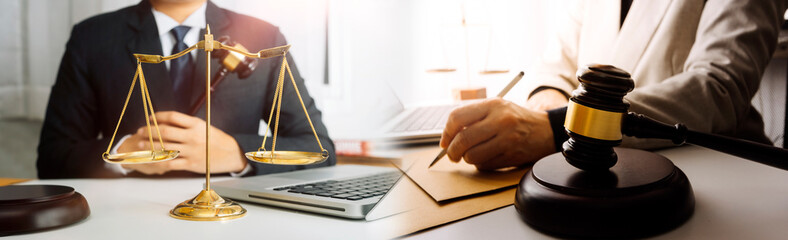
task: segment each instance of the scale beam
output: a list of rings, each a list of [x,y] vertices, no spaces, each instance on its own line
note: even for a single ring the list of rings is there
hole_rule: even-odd
[[[290,49],[291,45],[280,46],[261,50],[256,53],[252,53],[230,46],[221,43],[217,41],[212,41],[213,43],[211,49],[223,49],[242,54],[247,57],[253,58],[264,59],[282,56],[285,56]],[[178,58],[196,49],[205,49],[205,40],[201,40],[196,44],[178,53],[168,56],[141,54],[134,54],[135,58],[142,63],[148,63],[157,64],[161,62]]]

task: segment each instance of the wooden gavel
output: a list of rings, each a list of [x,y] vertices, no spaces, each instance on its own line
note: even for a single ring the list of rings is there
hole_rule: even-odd
[[[668,125],[629,111],[630,104],[623,97],[635,87],[629,73],[613,66],[593,64],[581,68],[576,75],[581,85],[574,92],[567,106],[564,126],[569,138],[562,146],[563,152],[547,156],[534,164],[529,172],[525,174],[518,185],[514,205],[520,215],[526,223],[543,232],[556,234],[560,237],[603,238],[643,238],[671,230],[687,221],[695,210],[695,197],[688,177],[668,159],[658,154],[641,150],[622,148],[614,148],[621,144],[624,135],[645,138],[669,139],[676,144],[688,143],[737,156],[788,171],[788,150],[778,148],[764,144],[717,135],[692,131],[682,124]]]
[[[589,65],[579,71],[578,76],[581,85],[570,100],[568,107],[565,126],[570,138],[563,146],[563,153],[569,163],[578,168],[590,171],[606,171],[616,163],[616,154],[612,148],[620,144],[622,135],[645,138],[667,139],[678,145],[688,143],[733,155],[784,170],[788,170],[788,150],[760,143],[713,134],[699,132],[690,130],[683,124],[667,125],[638,113],[628,112],[629,104],[623,101],[623,96],[633,89],[634,85],[628,73],[609,65]]]
[[[212,94],[218,85],[223,81],[228,73],[235,72],[238,74],[239,79],[244,79],[249,77],[254,71],[258,64],[257,59],[246,57],[240,54],[221,49],[215,49],[213,52],[213,57],[218,59],[221,63],[218,70],[212,79],[210,90]],[[227,45],[247,51],[242,45],[233,41],[227,36],[223,36],[215,40]],[[198,101],[194,103],[190,109],[189,114],[191,115],[195,115],[205,101],[206,93],[202,93]]]

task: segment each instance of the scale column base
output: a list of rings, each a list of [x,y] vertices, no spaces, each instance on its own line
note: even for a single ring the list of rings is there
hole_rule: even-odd
[[[193,198],[183,202],[170,211],[170,216],[180,220],[203,221],[219,221],[239,218],[245,215],[247,211],[240,205],[230,200],[226,200],[221,197],[213,190],[202,190],[198,195]]]

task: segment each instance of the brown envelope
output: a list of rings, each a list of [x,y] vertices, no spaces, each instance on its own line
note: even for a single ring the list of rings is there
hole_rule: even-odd
[[[404,156],[398,167],[420,187],[425,191],[436,201],[444,201],[460,197],[492,191],[516,185],[524,174],[531,168],[513,168],[490,172],[480,172],[472,165],[468,164],[463,161],[456,163],[452,162],[446,157],[440,160],[433,167],[428,169],[429,164],[442,149],[435,147],[434,149],[418,152]]]
[[[370,235],[383,239],[387,239],[399,237],[473,216],[513,204],[516,188],[511,188],[503,190],[490,192],[479,196],[448,201],[441,203],[436,202],[420,189],[416,185],[409,177],[403,177],[391,191],[393,195],[385,198],[378,204],[395,203],[411,210],[381,219],[369,222]]]

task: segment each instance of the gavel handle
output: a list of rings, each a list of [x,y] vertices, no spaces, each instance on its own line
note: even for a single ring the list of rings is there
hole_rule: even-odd
[[[210,90],[212,94],[215,90],[215,87],[224,80],[225,76],[228,74],[229,70],[225,68],[226,67],[220,65],[220,67],[216,74],[215,74],[211,83],[211,85]],[[189,115],[195,115],[200,108],[204,103],[206,98],[206,93],[202,93],[197,102],[194,103],[191,108],[189,112]]]
[[[668,139],[679,145],[685,143],[696,145],[743,158],[760,163],[785,170],[788,170],[788,150],[760,143],[713,134],[703,133],[695,131],[689,130],[682,124],[671,125],[665,124],[640,114],[630,112],[624,118],[622,125],[622,133],[628,136],[632,136],[640,138],[649,138]]]

